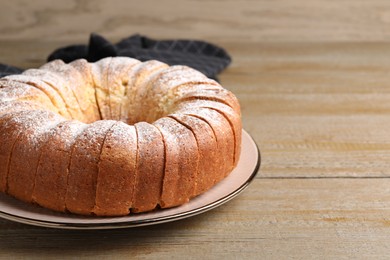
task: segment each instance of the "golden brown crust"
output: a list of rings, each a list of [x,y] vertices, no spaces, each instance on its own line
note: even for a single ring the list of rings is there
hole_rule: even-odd
[[[190,198],[194,196],[195,192],[195,185],[198,171],[199,157],[197,143],[192,131],[174,119],[168,117],[164,117],[153,123],[161,132],[164,139],[165,149],[165,163],[164,176],[160,206],[163,208],[171,207],[183,204],[189,201]]]
[[[38,104],[32,102],[26,101],[22,101],[16,100],[18,101],[5,101],[1,102],[0,100],[0,116],[4,114],[6,114],[14,112],[25,111],[26,109],[31,110],[39,110],[39,109],[43,110],[46,109],[42,106]]]
[[[65,212],[65,200],[67,188],[67,181],[71,156],[71,150],[76,139],[85,129],[87,125],[78,121],[65,121],[62,122],[52,129],[50,136],[41,151],[40,159],[37,170],[33,194],[33,202],[50,209]]]
[[[9,163],[9,170],[7,180],[7,192],[17,198],[27,202],[31,202],[34,187],[36,170],[38,165],[41,150],[47,139],[50,134],[49,130],[64,119],[61,117],[51,112],[36,110],[29,113],[24,112],[16,115],[16,120],[21,122],[18,127],[19,134],[15,141],[11,152],[12,156]]]
[[[208,88],[222,88],[214,81],[209,79],[204,75],[185,66],[172,66],[163,69],[154,80],[149,83],[150,87],[147,88],[146,93],[140,100],[149,105],[146,113],[143,116],[145,121],[152,122],[167,115],[172,111],[175,101],[183,95],[181,89],[185,89],[185,86],[196,84],[207,84]]]
[[[171,114],[170,116],[184,125],[192,131],[195,137],[197,143],[199,156],[199,161],[194,194],[196,196],[206,191],[212,187],[217,181],[215,177],[217,174],[218,168],[220,164],[220,157],[215,155],[218,153],[218,149],[217,142],[212,129],[209,124],[202,120],[196,117],[182,114]]]
[[[133,204],[134,189],[136,178],[137,140],[136,130],[134,126],[130,126],[122,122],[116,122],[108,132],[106,136],[103,144],[98,166],[99,170],[97,180],[95,207],[93,213],[101,216],[124,215],[128,215]]]
[[[76,139],[71,152],[71,162],[69,168],[67,193],[66,196],[66,207],[69,212],[87,215],[92,214],[95,204],[97,179],[98,175],[98,163],[103,143],[106,135],[116,121],[108,120],[102,120],[89,124],[88,126]]]
[[[7,182],[9,167],[10,160],[12,155],[12,149],[17,138],[22,130],[20,126],[23,122],[16,122],[15,118],[19,114],[24,114],[21,111],[11,112],[0,116],[0,137],[1,141],[0,150],[0,165],[3,167],[0,167],[0,192],[7,192]]]
[[[222,115],[216,111],[212,109],[208,108],[185,108],[181,110],[177,111],[177,113],[194,116],[205,121],[205,122],[209,124],[212,129],[217,142],[218,150],[218,155],[217,155],[220,159],[220,167],[215,176],[217,182],[223,179],[227,174],[231,172],[234,166],[234,147],[233,132],[227,119]]]
[[[142,212],[154,209],[160,201],[160,197],[162,190],[162,184],[164,173],[164,163],[165,159],[164,142],[161,134],[154,125],[145,122],[135,123],[135,125],[137,136],[137,154],[136,177],[133,199],[132,212]]]
[[[228,121],[233,132],[234,148],[234,167],[236,166],[239,160],[241,149],[242,127],[241,118],[237,112],[227,105],[223,104],[225,103],[215,102],[217,101],[198,99],[193,98],[191,99],[179,101],[178,105],[178,109],[195,108],[195,107],[202,108],[209,108],[214,110],[223,115]]]
[[[180,103],[186,101],[195,100],[200,101],[204,100],[205,101],[213,101],[221,103],[231,107],[238,116],[241,116],[240,111],[240,106],[238,101],[236,97],[229,91],[225,89],[221,88],[214,88],[210,89],[208,85],[199,84],[201,85],[195,85],[191,85],[187,87],[182,96],[177,102]]]

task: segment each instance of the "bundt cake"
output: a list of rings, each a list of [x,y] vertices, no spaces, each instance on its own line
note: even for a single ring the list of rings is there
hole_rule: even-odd
[[[158,61],[141,62],[134,59],[122,57],[109,57],[92,64],[82,59],[67,64],[57,59],[37,69],[30,69],[19,75],[10,75],[0,79],[0,191],[24,201],[57,211],[86,215],[109,216],[122,216],[134,212],[145,212],[160,208],[168,208],[184,204],[194,197],[205,192],[228,175],[237,164],[240,156],[242,127],[239,101],[233,94],[199,72],[186,66],[170,66]]]

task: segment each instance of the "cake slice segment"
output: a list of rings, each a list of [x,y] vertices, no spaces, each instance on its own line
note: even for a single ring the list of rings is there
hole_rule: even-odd
[[[105,137],[108,132],[116,121],[108,120],[101,120],[90,124],[88,126],[76,139],[72,149],[71,158],[71,162],[69,168],[66,199],[65,201],[67,210],[71,212],[86,215],[92,214],[95,205],[97,180],[98,174],[98,163]]]
[[[44,110],[46,109],[57,113],[58,109],[53,105],[48,97],[43,92],[36,88],[29,85],[13,81],[6,81],[0,80],[0,115],[7,113],[18,111],[39,109]],[[6,87],[1,87],[2,84],[5,84],[6,82],[10,85]]]
[[[13,146],[12,155],[10,160],[7,186],[8,186],[7,193],[19,199],[27,202],[31,202],[35,181],[36,172],[39,160],[40,152],[47,139],[50,135],[50,129],[65,119],[54,113],[47,111],[42,111],[37,110],[33,111],[26,111],[26,113],[17,115],[16,120],[22,121],[21,122],[19,131],[21,131],[16,140]]]
[[[197,144],[194,136],[190,129],[189,129],[174,119],[167,117],[165,117],[158,120],[153,123],[161,132],[164,139],[165,147],[165,164],[163,186],[160,205],[163,208],[171,207],[183,204],[189,201],[189,199],[195,195],[195,187],[198,169],[199,157]]]
[[[209,88],[215,87],[216,88],[221,88],[218,84],[201,73],[186,66],[177,65],[175,66],[167,67],[158,75],[154,81],[149,83],[150,87],[146,90],[147,95],[144,96],[144,102],[150,104],[149,107],[151,108],[147,114],[146,121],[150,122],[167,115],[171,108],[171,104],[177,97],[177,89],[184,85],[193,84],[207,84]]]
[[[66,121],[62,122],[52,129],[50,136],[42,148],[41,152],[35,180],[35,184],[32,198],[35,203],[47,208],[63,212],[66,210],[65,205],[65,200],[67,188],[67,182],[71,157],[71,151],[76,139],[85,129],[87,125],[78,121]]]
[[[124,98],[127,85],[131,82],[129,75],[131,75],[131,71],[135,65],[142,63],[135,59],[124,57],[117,57],[114,59],[112,59],[107,70],[107,75],[105,84],[108,88],[109,97],[110,105],[110,118],[113,120],[121,120],[121,111],[122,99]]]
[[[69,66],[73,68],[74,73],[74,84],[72,84],[80,105],[82,111],[83,111],[85,119],[84,123],[91,123],[102,119],[100,111],[97,102],[95,94],[95,86],[94,77],[92,69],[92,63],[90,63],[84,59],[79,59],[69,63]],[[70,75],[73,76],[73,74]]]
[[[242,124],[240,114],[232,108],[226,104],[215,101],[209,100],[201,100],[194,98],[193,99],[181,100],[178,101],[178,108],[182,107],[183,108],[196,108],[194,107],[203,108],[207,108],[212,109],[216,111],[225,117],[229,123],[231,128],[233,132],[234,140],[234,166],[236,166],[238,162],[240,156],[241,148],[242,128]]]
[[[19,111],[6,113],[0,116],[0,136],[1,140],[3,140],[0,146],[0,165],[3,165],[0,168],[0,192],[7,192],[7,182],[10,163],[13,148],[16,141],[19,135],[23,132],[24,128],[23,122],[18,119],[21,116],[25,116],[26,112],[24,111]]]
[[[126,215],[130,213],[130,209],[133,204],[133,199],[136,177],[137,147],[137,136],[135,127],[126,124],[122,122],[116,122],[108,132],[105,138],[102,148],[98,165],[99,169],[97,181],[95,206],[93,212],[97,215],[101,216]],[[147,188],[152,190],[152,187]]]
[[[216,175],[216,180],[217,182],[221,180],[234,169],[234,139],[230,138],[233,136],[233,132],[227,119],[223,115],[212,109],[208,108],[185,106],[176,112],[182,114],[194,116],[203,120],[211,127],[215,136],[217,143],[218,151],[218,155],[220,159],[220,166]]]
[[[220,164],[218,153],[218,148],[216,139],[214,135],[213,129],[205,121],[193,116],[180,114],[172,114],[168,115],[184,125],[192,131],[196,139],[197,144],[198,148],[199,158],[198,170],[196,180],[196,184],[194,194],[196,196],[206,191],[212,187],[217,181],[214,176],[217,174],[217,171]]]
[[[134,124],[138,122],[142,121],[151,122],[146,120],[145,116],[149,111],[151,109],[156,109],[149,103],[142,99],[147,95],[147,90],[155,79],[161,72],[163,70],[169,66],[164,63],[155,60],[151,60],[136,65],[130,70],[129,77],[131,79],[128,83],[125,90],[125,95],[122,101],[121,112],[121,117],[123,121],[129,124]]]
[[[235,97],[233,93],[221,87],[216,89],[215,86],[211,86],[206,84],[189,84],[184,86],[183,86],[177,90],[180,94],[179,102],[188,100],[192,100],[197,99],[195,100],[215,101],[226,105],[230,107],[239,115],[241,115],[240,109],[240,105],[237,98]]]
[[[154,209],[160,202],[160,198],[162,190],[162,184],[164,176],[164,168],[165,154],[163,137],[158,129],[154,125],[144,122],[135,123],[135,127],[137,135],[137,151],[136,178],[133,199],[132,212],[142,212]]]
[[[90,123],[101,119],[97,105],[95,97],[95,91],[91,73],[91,64],[84,59],[80,59],[67,64],[66,64],[61,60],[55,60],[44,65],[40,69],[52,72],[65,80],[64,85],[61,89],[63,90],[67,89],[71,91],[73,95],[72,99],[75,98],[82,113],[82,121],[85,123]]]
[[[54,105],[47,95],[41,90],[33,86],[15,81],[9,80],[2,78],[0,81],[0,100],[3,102],[10,102],[18,100],[19,101],[30,101],[31,103],[35,103],[48,109],[58,114],[58,109]]]
[[[19,75],[12,75],[4,77],[5,78],[2,79],[15,81],[33,86],[45,93],[50,99],[56,108],[58,108],[58,113],[68,119],[71,119],[72,117],[69,113],[67,109],[64,101],[60,95],[49,85],[44,82],[40,79],[36,77],[21,74]]]
[[[110,104],[109,86],[106,84],[107,80],[109,67],[112,61],[112,57],[108,57],[100,60],[96,62],[91,64],[91,68],[95,91],[95,98],[97,102],[98,108],[100,112],[101,119],[111,119]]]
[[[43,82],[44,82],[54,89],[61,97],[63,99],[67,109],[72,118],[76,120],[80,120],[80,121],[84,120],[83,112],[82,112],[78,102],[72,90],[69,85],[68,86],[69,81],[65,81],[64,78],[59,76],[58,73],[43,69],[29,69],[25,71],[24,70],[23,74],[29,76],[38,77],[36,78],[41,78]]]

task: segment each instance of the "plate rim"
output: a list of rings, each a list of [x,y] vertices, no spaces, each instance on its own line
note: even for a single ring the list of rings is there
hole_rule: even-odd
[[[0,217],[12,221],[29,225],[51,228],[61,229],[88,230],[108,229],[131,228],[165,223],[179,220],[195,216],[213,209],[224,204],[237,196],[244,191],[255,178],[261,166],[261,155],[260,150],[257,144],[249,133],[243,129],[242,130],[243,134],[246,134],[249,139],[256,149],[255,150],[257,154],[257,160],[252,172],[246,180],[237,188],[228,194],[219,199],[200,207],[186,211],[181,212],[170,215],[151,218],[127,221],[96,223],[69,223],[43,220],[15,215],[11,213],[5,212],[0,209]]]

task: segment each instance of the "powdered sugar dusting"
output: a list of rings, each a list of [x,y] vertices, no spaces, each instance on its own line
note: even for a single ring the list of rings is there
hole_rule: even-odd
[[[154,137],[151,136],[153,135],[150,135],[151,128],[155,128],[155,125],[144,122],[139,122],[134,125],[136,129],[137,135],[138,137],[142,136],[142,139],[139,139],[139,142],[147,143],[151,143],[154,141]]]
[[[82,148],[77,150],[82,153],[93,161],[98,161],[98,157],[90,153],[89,149],[96,149],[100,151],[104,140],[105,136],[110,129],[116,122],[112,120],[100,120],[89,124],[87,128],[79,135],[76,141],[75,145],[80,148]]]
[[[41,111],[35,115],[35,118],[30,116],[35,113],[28,113],[30,115],[24,114],[16,117],[21,121],[21,129],[22,133],[18,139],[23,139],[23,145],[28,152],[31,152],[44,142],[45,139],[43,135],[50,129],[56,125],[60,122],[65,120],[65,119],[52,113],[48,113],[47,111]]]
[[[51,133],[51,139],[53,143],[54,145],[54,143],[58,146],[57,149],[65,151],[69,151],[74,143],[76,138],[86,129],[87,125],[87,124],[77,121],[64,121],[66,122],[62,122],[52,129]]]
[[[126,124],[122,122],[118,121],[113,126],[110,130],[108,134],[110,135],[110,142],[111,144],[120,146],[124,143],[127,144],[130,142],[134,142],[136,139],[136,133],[135,126]]]
[[[206,81],[210,80],[210,82],[213,81],[209,79],[204,75],[197,71],[185,66],[172,66],[164,73],[161,76],[156,82],[156,86],[161,86],[167,89],[173,88],[179,85],[184,84],[188,82],[201,81]]]
[[[0,80],[0,84],[4,87],[0,88],[0,101],[9,101],[25,99],[33,99],[38,97],[39,96],[45,95],[44,93],[36,88],[26,84],[14,81],[8,80]]]

